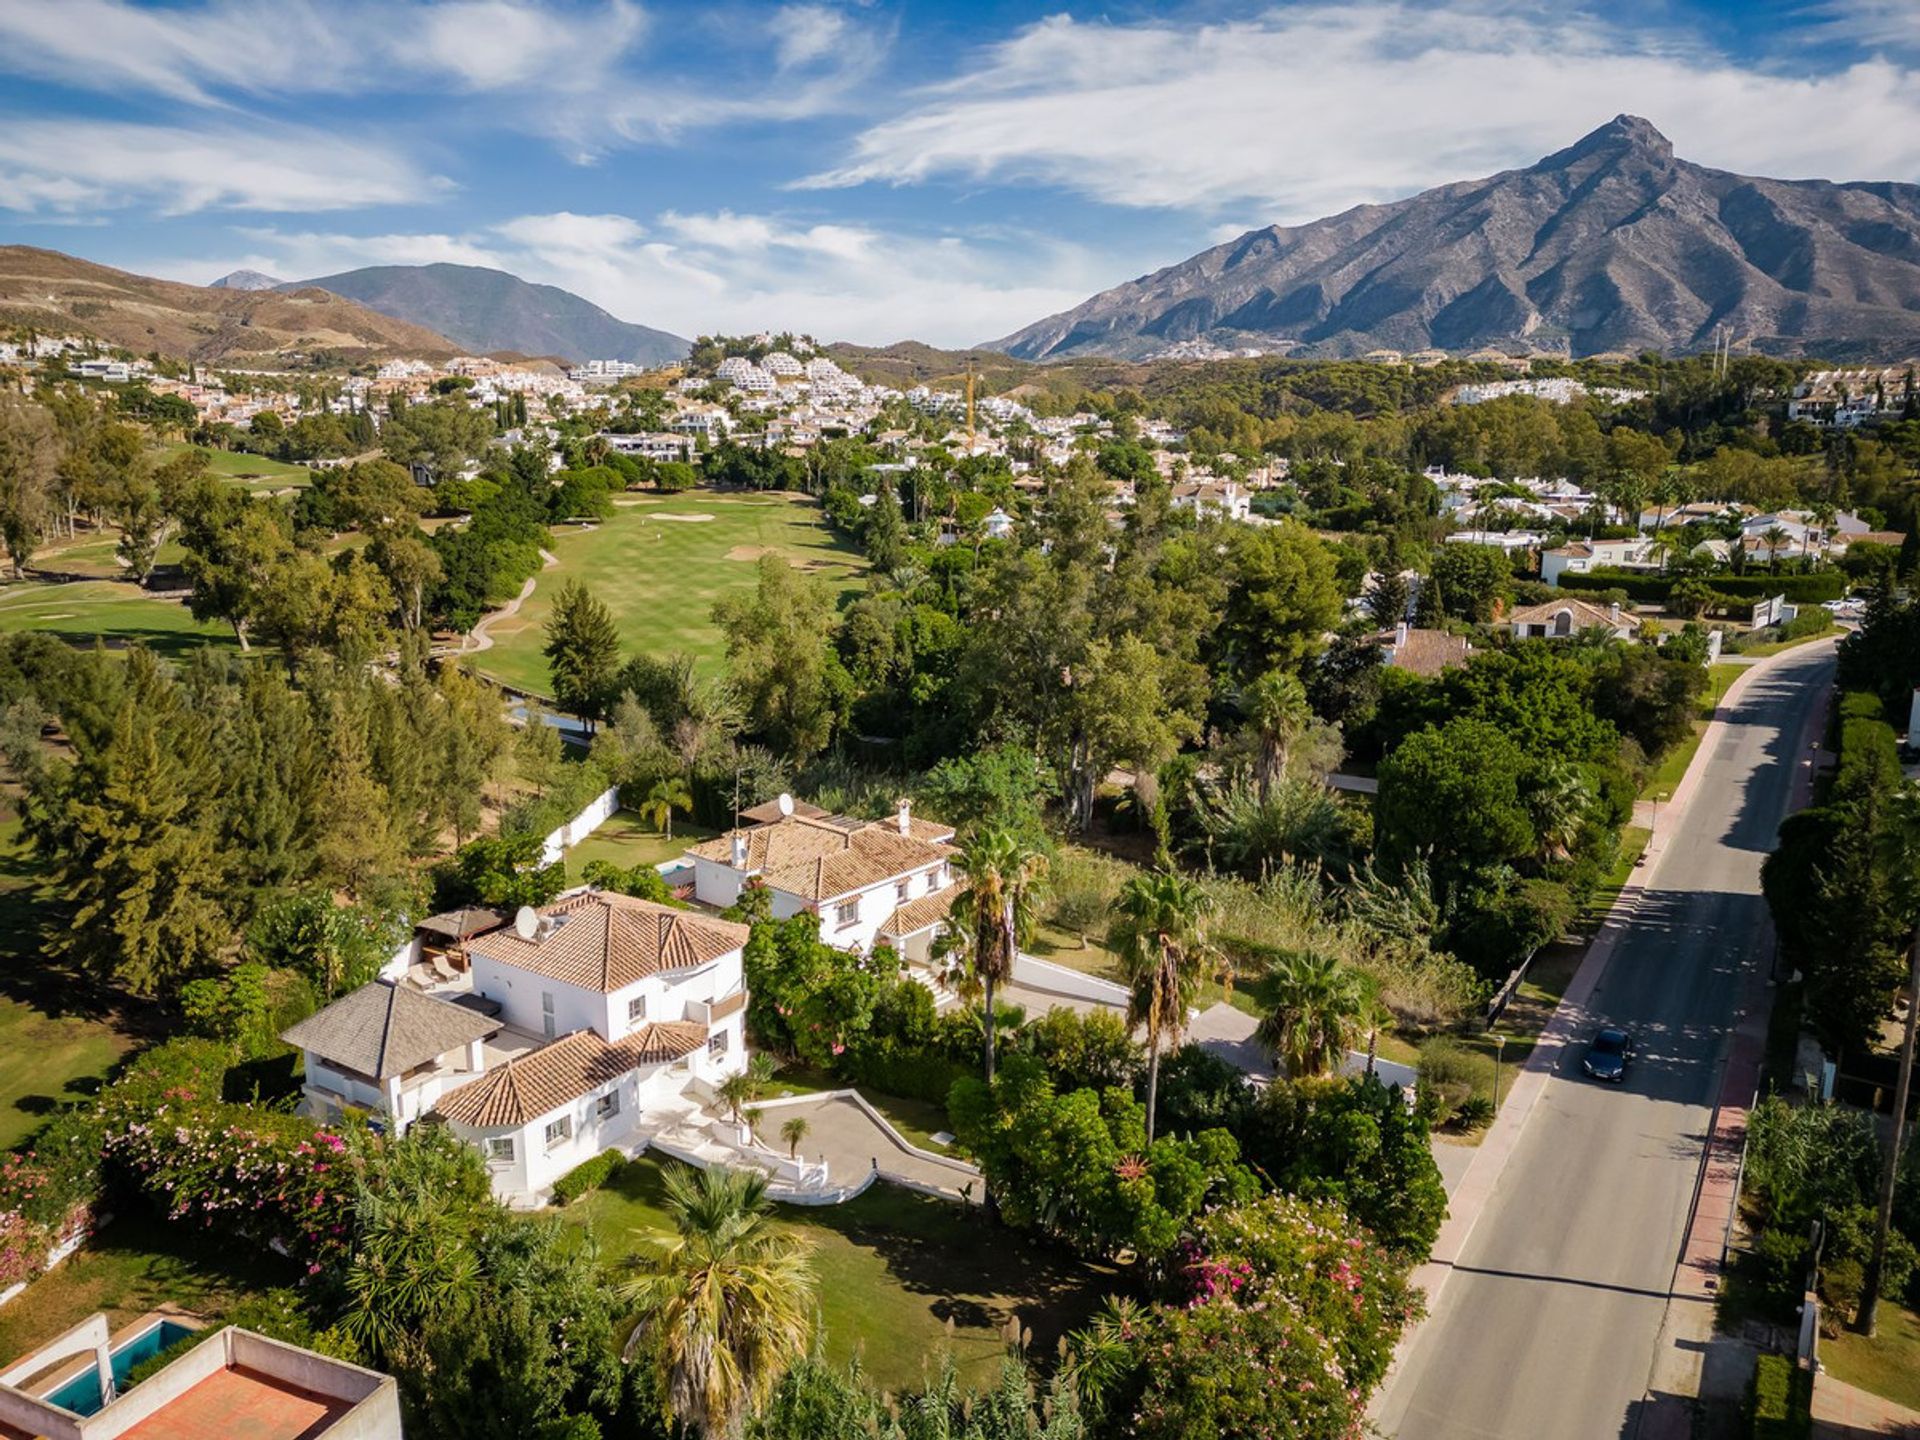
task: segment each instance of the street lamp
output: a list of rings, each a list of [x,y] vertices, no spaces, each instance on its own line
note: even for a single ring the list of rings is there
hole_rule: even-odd
[[[1500,1103],[1501,1059],[1504,1047],[1507,1038],[1504,1034],[1496,1032],[1492,1037],[1495,1051],[1495,1065],[1494,1106],[1497,1113]]]

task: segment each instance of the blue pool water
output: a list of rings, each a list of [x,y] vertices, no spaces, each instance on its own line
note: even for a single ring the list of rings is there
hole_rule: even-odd
[[[136,1366],[158,1354],[194,1332],[188,1327],[162,1319],[110,1352],[110,1360],[116,1391],[124,1389],[127,1377]],[[47,1401],[76,1415],[87,1416],[98,1412],[104,1405],[97,1368],[90,1365],[84,1372],[44,1397]]]

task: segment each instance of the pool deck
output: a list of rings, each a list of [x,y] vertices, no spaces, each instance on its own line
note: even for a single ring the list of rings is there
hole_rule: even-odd
[[[228,1367],[215,1372],[124,1433],[123,1440],[204,1440],[217,1435],[223,1440],[299,1440],[303,1436],[319,1434],[353,1407],[350,1403],[308,1393],[242,1367]]]

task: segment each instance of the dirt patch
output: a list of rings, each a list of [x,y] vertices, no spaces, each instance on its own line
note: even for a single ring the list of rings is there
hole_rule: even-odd
[[[769,547],[753,545],[738,545],[731,548],[726,554],[724,558],[730,561],[756,561],[770,552]]]
[[[667,513],[651,517],[654,521],[668,522],[680,522],[695,523],[712,521],[715,517],[709,513]]]

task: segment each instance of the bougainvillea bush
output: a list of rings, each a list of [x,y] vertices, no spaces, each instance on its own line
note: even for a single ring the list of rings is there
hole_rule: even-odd
[[[95,1116],[108,1183],[140,1194],[174,1221],[200,1224],[238,1238],[275,1247],[315,1268],[337,1256],[347,1243],[351,1221],[354,1172],[364,1157],[361,1131],[325,1128],[302,1116],[223,1100],[220,1089],[232,1057],[226,1046],[204,1041],[175,1041],[147,1053],[103,1094]]]

